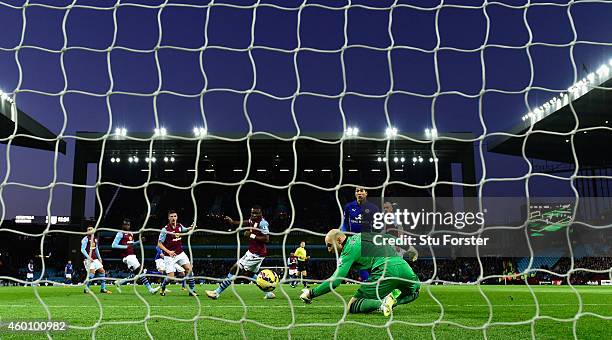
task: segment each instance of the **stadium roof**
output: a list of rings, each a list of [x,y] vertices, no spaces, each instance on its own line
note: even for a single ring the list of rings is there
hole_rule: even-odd
[[[523,116],[523,121],[512,128],[509,133],[517,135],[523,135],[529,132],[529,128],[533,124],[533,128],[527,137],[494,136],[487,149],[491,152],[518,156],[522,156],[523,143],[525,140],[525,153],[528,158],[533,158],[568,163],[574,163],[574,158],[572,150],[572,137],[579,166],[598,166],[612,163],[612,153],[606,151],[612,142],[612,78],[607,78],[601,82],[587,86],[580,82],[570,88],[568,93],[555,98],[533,112]],[[573,100],[569,101],[570,95]]]
[[[451,164],[461,164],[461,174],[466,183],[475,183],[474,144],[475,135],[468,133],[452,133],[441,135],[433,133],[405,133],[387,140],[385,133],[371,134],[358,133],[357,137],[346,134],[344,140],[342,133],[319,133],[302,136],[294,142],[294,134],[275,134],[257,133],[246,139],[244,135],[201,136],[196,138],[194,133],[175,133],[167,130],[167,135],[159,134],[152,139],[154,132],[135,133],[127,132],[108,135],[96,132],[77,132],[73,178],[74,184],[86,184],[88,164],[101,162],[102,182],[120,182],[126,185],[142,185],[149,174],[151,180],[183,186],[192,183],[197,169],[198,181],[214,181],[222,183],[235,183],[247,176],[247,165],[250,166],[247,178],[277,185],[285,185],[293,180],[294,172],[296,181],[315,183],[324,187],[333,187],[337,184],[340,173],[348,182],[374,186],[382,182],[387,175],[386,164],[389,164],[389,178],[420,185],[432,181],[437,167],[440,171],[440,179],[451,181]],[[83,188],[73,187],[72,204],[72,217],[83,216],[85,192]],[[475,189],[468,187],[463,190],[467,196],[475,196]],[[431,154],[432,137],[435,138],[435,156]],[[452,191],[450,185],[438,190]],[[146,160],[155,157],[150,166]],[[199,157],[196,170],[195,157]]]
[[[193,163],[198,150],[201,164],[213,159],[227,165],[246,164],[250,152],[252,165],[268,165],[273,157],[284,159],[293,166],[293,134],[276,134],[280,139],[265,133],[256,133],[247,139],[242,135],[226,135],[207,136],[201,139],[194,138],[194,134],[182,133],[156,137],[152,140],[153,133],[131,133],[126,136],[114,134],[106,139],[104,133],[90,132],[77,132],[77,137],[91,140],[78,139],[77,152],[81,161],[97,164],[100,160],[100,151],[104,148],[104,161],[110,163],[114,157],[121,158],[125,163],[130,157],[138,157],[141,162],[147,157],[174,157],[178,160]],[[315,161],[320,165],[338,165],[341,148],[345,158],[349,157],[352,161],[359,162],[379,161],[386,156],[387,143],[384,134],[359,134],[359,138],[347,138],[340,142],[342,135],[337,133],[317,133],[300,137],[296,142],[295,152],[299,154],[298,167],[304,167],[308,161]],[[473,143],[474,135],[470,133],[448,133],[435,141],[435,158],[442,158],[446,161],[463,161],[467,152],[473,162]],[[399,137],[389,140],[389,152],[390,162],[395,157],[409,159],[420,156],[427,160],[432,156],[431,151],[432,141],[422,133],[402,134],[414,140]]]
[[[44,150],[54,151],[55,149],[57,136],[41,124],[28,115],[17,108],[13,104],[12,99],[3,93],[0,93],[0,142],[6,144],[15,130],[15,123],[18,123],[16,134],[12,139],[11,145],[15,145],[25,147]],[[59,141],[58,151],[65,155],[66,152],[66,143],[63,139]]]

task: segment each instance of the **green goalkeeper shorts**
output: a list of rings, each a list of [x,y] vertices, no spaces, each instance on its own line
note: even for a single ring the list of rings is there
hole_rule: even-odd
[[[383,278],[383,267],[378,268],[371,273],[367,281],[361,284],[361,285],[354,295],[355,298],[378,299],[382,299],[396,288],[402,291],[402,295],[412,294],[420,289],[420,285],[418,277],[407,263],[402,264],[394,264],[387,267]]]

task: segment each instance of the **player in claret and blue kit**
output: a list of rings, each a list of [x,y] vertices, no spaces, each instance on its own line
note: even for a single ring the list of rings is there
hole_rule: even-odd
[[[117,284],[120,285],[124,282],[130,280],[137,275],[141,265],[135,254],[134,247],[140,244],[140,240],[135,240],[132,232],[130,232],[131,222],[129,219],[124,219],[122,223],[122,230],[117,233],[112,244],[112,249],[120,249],[123,263],[126,264],[130,273],[129,277],[123,280],[117,281]],[[159,288],[153,288],[144,274],[138,275],[137,282],[145,286],[151,294],[155,294]]]
[[[166,275],[166,270],[164,256],[165,258],[163,251],[158,247],[156,247],[156,254],[154,260],[155,260],[156,268],[162,275]],[[186,283],[184,279],[185,275],[185,271],[183,267],[175,263],[175,271],[176,275],[182,278],[181,282],[182,290],[186,290]],[[167,292],[170,291],[166,289]]]
[[[94,227],[90,226],[87,229],[87,234],[81,241],[81,252],[85,257],[85,266],[88,273],[88,279],[86,279],[86,286],[84,293],[88,292],[92,280],[94,280],[97,274],[100,277],[101,287],[100,293],[107,294],[111,294],[112,292],[106,289],[106,277],[98,247],[98,239],[94,236]]]
[[[165,272],[167,276],[162,283],[160,293],[161,297],[166,295],[166,287],[171,279],[174,279],[177,265],[181,266],[186,272],[187,282],[189,286],[189,296],[198,296],[195,290],[195,280],[193,277],[192,267],[188,257],[183,250],[182,243],[181,233],[189,232],[195,228],[194,224],[188,228],[177,222],[178,216],[176,211],[170,210],[168,213],[168,219],[169,223],[161,229],[157,245],[164,253]]]
[[[287,259],[288,273],[291,287],[294,288],[297,286],[298,264],[298,260],[294,253],[291,253],[289,257]]]
[[[262,208],[258,205],[254,205],[251,209],[250,219],[243,222],[247,229],[244,236],[248,238],[248,250],[240,260],[232,266],[224,281],[221,282],[216,290],[212,291],[206,291],[206,295],[212,299],[218,299],[221,293],[233,283],[234,279],[240,271],[245,272],[244,276],[250,277],[254,282],[259,272],[261,264],[267,255],[267,249],[266,245],[269,241],[269,223],[262,217]],[[265,292],[264,299],[272,299],[276,297],[273,292]],[[240,221],[235,221],[228,217],[227,220],[230,224],[239,225]]]

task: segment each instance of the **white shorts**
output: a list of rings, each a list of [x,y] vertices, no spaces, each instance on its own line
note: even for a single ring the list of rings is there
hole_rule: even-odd
[[[159,272],[166,272],[166,270],[164,258],[160,258],[155,260],[156,267]],[[175,263],[175,272],[183,273],[185,271],[183,267]]]
[[[165,263],[164,258],[159,258],[155,260],[156,267],[157,271],[161,272],[165,272]]]
[[[240,269],[254,273],[258,273],[261,265],[265,257],[247,251],[243,257],[238,261],[238,265]]]
[[[65,274],[65,278],[70,280],[71,278],[72,280],[72,274]]]
[[[27,273],[26,276],[27,279],[32,279],[34,278],[34,274],[32,273]]]
[[[123,258],[123,263],[125,263],[130,270],[135,270],[139,268],[140,267],[140,263],[137,258],[136,255],[129,255]]]
[[[180,253],[180,254],[173,257],[169,256],[164,256],[165,267],[166,269],[166,273],[173,273],[177,271],[176,268],[178,266],[182,267],[183,265],[188,264],[190,263],[189,259],[186,254],[185,252]]]
[[[103,266],[99,259],[95,259],[92,261],[87,260],[85,261],[87,270],[91,271],[92,270],[96,271],[103,268]]]
[[[292,275],[297,275],[298,272],[297,269],[289,269],[289,273],[290,277]]]

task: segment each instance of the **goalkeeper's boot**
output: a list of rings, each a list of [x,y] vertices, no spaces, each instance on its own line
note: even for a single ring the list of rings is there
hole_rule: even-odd
[[[391,315],[393,308],[397,303],[397,299],[401,293],[400,289],[395,289],[384,298],[381,304],[380,309],[383,314],[383,315],[387,317]]]
[[[205,293],[208,298],[215,300],[219,298],[219,294],[215,291],[210,290],[206,290]]]
[[[274,293],[272,292],[266,292],[264,295],[264,299],[275,299],[276,297]]]
[[[100,290],[100,293],[103,294],[111,294],[113,293],[109,290],[103,289],[105,290]]]
[[[160,293],[159,292],[160,296],[166,296],[166,290],[163,286],[162,288],[161,286]]]

